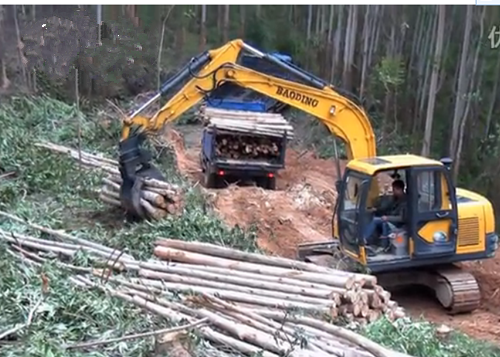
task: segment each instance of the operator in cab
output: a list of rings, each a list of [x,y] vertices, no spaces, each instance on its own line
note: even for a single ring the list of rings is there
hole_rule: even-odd
[[[397,179],[392,182],[392,196],[388,202],[382,204],[374,210],[374,216],[371,222],[369,222],[364,231],[364,240],[366,245],[379,246],[385,251],[390,247],[390,243],[389,236],[396,227],[401,227],[404,223],[407,201],[406,202],[405,185],[401,179]]]

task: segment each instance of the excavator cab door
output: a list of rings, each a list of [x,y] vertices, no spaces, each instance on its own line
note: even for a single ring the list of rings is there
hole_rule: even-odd
[[[358,262],[364,263],[364,244],[362,238],[362,230],[367,197],[369,185],[369,177],[363,175],[351,170],[346,170],[338,199],[339,199],[337,217],[339,237],[342,251]]]
[[[408,207],[410,215],[410,234],[412,241],[410,252],[413,259],[429,259],[440,258],[456,254],[456,248],[458,228],[458,214],[455,190],[448,170],[440,166],[435,167],[415,167],[411,169],[409,192]]]

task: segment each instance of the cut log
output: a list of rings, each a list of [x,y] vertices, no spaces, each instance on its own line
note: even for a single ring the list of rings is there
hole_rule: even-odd
[[[345,291],[346,289],[342,288],[338,288],[339,290],[335,287],[330,286],[325,284],[309,282],[296,279],[262,274],[243,271],[213,266],[179,263],[172,263],[168,264],[156,262],[152,263],[147,262],[148,266],[143,266],[149,269],[161,271],[166,266],[172,266],[195,270],[201,272],[209,272],[220,275],[227,275],[229,274],[234,277],[240,277],[246,279],[258,280],[282,284],[291,285],[299,287],[331,291]],[[148,265],[153,263],[154,267]]]
[[[140,276],[151,279],[157,279],[168,282],[194,286],[207,287],[217,289],[240,292],[254,295],[265,296],[291,301],[302,302],[312,304],[318,304],[326,306],[336,306],[337,304],[334,299],[330,300],[326,298],[318,298],[300,295],[299,294],[287,293],[259,288],[254,288],[242,285],[223,283],[201,278],[187,277],[176,274],[169,274],[156,272],[151,270],[142,269],[138,271]]]
[[[187,285],[187,284],[172,283],[148,279],[130,279],[133,283],[151,286],[156,288],[182,292],[186,293],[193,292],[201,294],[204,293],[215,295],[227,300],[240,302],[250,304],[273,307],[280,309],[294,309],[299,308],[311,311],[321,311],[328,312],[330,307],[326,306],[316,305],[306,303],[291,301],[253,294],[243,293],[235,291],[224,290],[205,287]]]
[[[263,274],[292,278],[344,288],[350,289],[357,280],[355,275],[348,276],[342,275],[323,274],[310,272],[305,272],[282,268],[265,266],[252,263],[240,262],[222,258],[213,257],[196,253],[189,252],[158,246],[154,250],[154,254],[163,260],[167,260],[194,264],[203,265],[208,265]]]
[[[311,288],[302,287],[295,285],[293,280],[288,284],[279,281],[280,278],[275,279],[279,282],[268,282],[261,280],[259,274],[255,279],[232,276],[234,271],[226,270],[224,274],[218,274],[206,271],[187,268],[176,265],[163,265],[147,263],[142,263],[140,266],[151,271],[158,271],[182,275],[224,283],[234,284],[261,289],[267,289],[272,291],[288,293],[320,298],[325,299],[333,298],[334,294],[345,295],[347,290],[340,288],[326,287],[327,289],[322,290]]]
[[[219,257],[273,266],[319,273],[332,273],[338,275],[343,275],[350,276],[354,275],[365,281],[365,286],[374,286],[377,282],[376,277],[371,275],[351,273],[324,267],[317,265],[280,257],[268,256],[263,254],[251,253],[225,247],[218,246],[213,244],[200,242],[190,242],[172,239],[161,238],[155,242],[155,245],[193,252],[203,254]]]

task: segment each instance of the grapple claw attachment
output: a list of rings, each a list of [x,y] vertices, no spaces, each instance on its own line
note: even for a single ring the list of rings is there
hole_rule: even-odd
[[[143,178],[153,178],[158,180],[165,181],[164,177],[158,169],[151,163],[152,155],[140,146],[145,139],[145,134],[141,134],[133,135],[119,143],[119,170],[121,175],[122,181],[120,192],[121,205],[125,208],[128,218],[136,221],[150,218],[147,213],[142,207],[141,202],[141,192],[143,185]]]

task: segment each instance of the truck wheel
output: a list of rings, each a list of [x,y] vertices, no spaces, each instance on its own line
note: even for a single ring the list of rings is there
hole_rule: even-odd
[[[270,178],[268,178],[266,184],[266,189],[271,190],[275,190],[276,188],[276,178],[274,177]]]
[[[207,188],[216,188],[218,179],[216,175],[207,171],[205,171],[204,176],[204,187]]]

